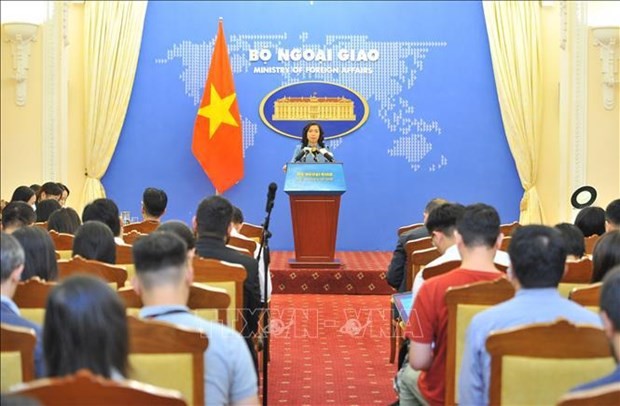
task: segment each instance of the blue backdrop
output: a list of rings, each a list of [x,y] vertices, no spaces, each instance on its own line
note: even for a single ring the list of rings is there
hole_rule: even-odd
[[[273,181],[279,185],[271,223],[271,249],[293,249],[289,199],[282,191],[284,180],[282,165],[289,160],[297,140],[275,133],[262,123],[258,111],[261,100],[278,86],[309,80],[329,81],[352,89],[367,99],[370,110],[369,120],[356,132],[328,142],[338,160],[344,162],[348,189],[342,199],[337,246],[338,250],[390,250],[394,248],[396,227],[421,220],[424,204],[435,196],[464,203],[485,202],[498,208],[503,223],[516,220],[522,191],[505,136],[497,99],[482,8],[480,2],[149,2],[135,82],[127,116],[115,154],[103,181],[108,195],[123,209],[138,217],[142,190],[150,185],[167,191],[170,201],[165,219],[179,219],[190,222],[199,201],[215,191],[191,152],[193,125],[207,74],[219,17],[223,17],[244,131],[245,178],[223,195],[243,210],[247,221],[259,224],[264,220],[267,185]],[[277,49],[290,49],[333,50],[333,61],[278,61]],[[339,60],[336,56],[341,49],[378,51],[377,61]],[[271,50],[272,57],[265,61],[250,58],[250,50]],[[330,68],[328,73],[314,73],[317,67]]]

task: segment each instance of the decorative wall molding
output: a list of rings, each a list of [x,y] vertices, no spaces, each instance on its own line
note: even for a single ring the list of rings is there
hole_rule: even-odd
[[[566,50],[567,41],[568,35],[568,7],[567,2],[568,1],[564,0],[559,2],[560,20],[560,47],[562,50]]]

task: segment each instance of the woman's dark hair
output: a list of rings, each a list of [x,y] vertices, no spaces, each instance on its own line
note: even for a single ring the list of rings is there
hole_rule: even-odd
[[[30,187],[26,186],[20,186],[15,189],[15,190],[10,201],[13,202],[20,201],[25,202],[27,203],[35,194],[35,193]]]
[[[77,229],[81,224],[81,221],[78,214],[74,209],[70,208],[60,208],[52,213],[49,218],[47,226],[48,230],[53,230],[59,233],[74,234]]]
[[[585,245],[584,236],[581,230],[576,226],[572,224],[568,223],[558,223],[554,228],[560,231],[563,240],[567,251],[567,255],[572,255],[578,258],[582,258],[585,253]]]
[[[593,272],[592,283],[598,282],[602,281],[607,272],[612,269],[616,265],[620,265],[620,230],[616,230],[605,233],[601,236],[596,243],[592,256],[593,262]]]
[[[47,301],[43,332],[43,346],[48,376],[59,377],[72,374],[83,368],[89,369],[95,374],[110,378],[115,371],[125,376],[128,368],[128,329],[125,308],[116,293],[102,280],[86,275],[77,275],[65,279],[51,291]]]
[[[311,122],[307,124],[303,127],[302,134],[302,138],[301,142],[303,147],[309,146],[308,145],[308,137],[307,135],[309,130],[311,126],[318,126],[320,135],[317,143],[321,148],[325,148],[324,141],[324,131],[319,123],[315,122]]]
[[[72,256],[79,255],[85,259],[94,260],[110,264],[115,264],[116,260],[116,246],[113,233],[107,225],[98,221],[87,221],[76,229],[73,244]]]
[[[192,232],[188,226],[184,222],[176,220],[171,220],[161,224],[156,231],[162,231],[169,232],[175,234],[183,240],[186,244],[188,250],[195,248],[195,238]]]
[[[47,182],[42,185],[40,189],[37,193],[37,202],[41,201],[41,197],[42,193],[44,193],[48,196],[58,196],[59,199],[62,195],[63,190],[57,183],[53,182]]]
[[[52,213],[62,208],[61,204],[57,200],[51,199],[47,199],[38,202],[36,206],[37,207],[36,212],[36,222],[47,222]]]
[[[576,217],[574,223],[583,233],[585,238],[595,234],[600,236],[605,233],[605,210],[600,207],[594,206],[590,206],[581,210]]]
[[[37,184],[33,184],[29,186],[37,195],[38,198],[38,192],[40,191],[41,187],[41,185]]]
[[[47,281],[53,281],[57,279],[58,275],[57,263],[54,244],[48,232],[40,227],[32,226],[22,227],[11,234],[18,239],[24,250],[25,254],[25,265],[21,277],[22,282],[35,276]]]
[[[67,196],[69,196],[70,195],[70,191],[68,187],[62,183],[58,182],[57,183],[57,184],[62,190],[67,192]]]

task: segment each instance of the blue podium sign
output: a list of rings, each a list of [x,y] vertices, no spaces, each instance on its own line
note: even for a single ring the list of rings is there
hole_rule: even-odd
[[[290,163],[287,167],[284,190],[287,194],[302,195],[315,195],[319,194],[340,195],[346,191],[346,187],[342,163]]]

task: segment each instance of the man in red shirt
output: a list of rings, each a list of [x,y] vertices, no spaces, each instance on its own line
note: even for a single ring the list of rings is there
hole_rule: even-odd
[[[495,268],[494,261],[495,254],[501,243],[500,224],[499,215],[493,207],[483,204],[475,204],[466,207],[462,217],[457,221],[455,234],[457,246],[462,259],[461,266],[445,274],[430,279],[423,284],[415,300],[410,318],[405,331],[406,337],[410,339],[408,362],[399,372],[398,379],[400,405],[443,405],[445,390],[445,370],[447,322],[447,308],[445,302],[445,294],[448,288],[483,281],[492,281],[504,276]]]

